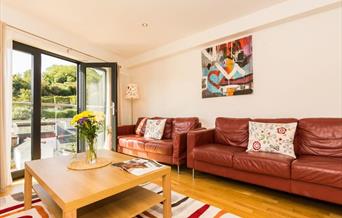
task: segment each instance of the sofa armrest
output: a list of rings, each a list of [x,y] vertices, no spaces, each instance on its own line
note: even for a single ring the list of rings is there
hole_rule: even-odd
[[[117,130],[117,136],[126,135],[136,134],[135,133],[135,125],[122,125],[124,126],[119,126]]]
[[[204,144],[207,144],[214,143],[214,137],[215,129],[203,129],[199,130],[196,130],[188,132],[187,139],[187,167],[192,168],[193,168],[194,157],[193,156],[193,150],[194,148]]]
[[[178,165],[182,164],[182,160],[184,164],[185,162],[185,161],[187,149],[186,150],[187,144],[187,133],[175,133],[173,136],[173,163],[177,165]]]

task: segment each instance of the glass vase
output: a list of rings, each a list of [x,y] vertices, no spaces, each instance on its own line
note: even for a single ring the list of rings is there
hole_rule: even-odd
[[[97,158],[96,142],[96,138],[91,138],[86,140],[86,162],[89,164],[96,164]]]

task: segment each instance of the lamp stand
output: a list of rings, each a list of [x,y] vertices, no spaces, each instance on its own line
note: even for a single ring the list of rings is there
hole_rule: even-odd
[[[131,124],[133,125],[134,124],[133,121],[133,98],[131,98]]]

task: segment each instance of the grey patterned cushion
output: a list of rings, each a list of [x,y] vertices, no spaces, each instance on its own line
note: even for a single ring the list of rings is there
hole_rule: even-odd
[[[144,137],[146,138],[161,139],[163,135],[164,130],[166,121],[166,119],[159,119],[155,120],[149,119],[146,122],[146,127]]]

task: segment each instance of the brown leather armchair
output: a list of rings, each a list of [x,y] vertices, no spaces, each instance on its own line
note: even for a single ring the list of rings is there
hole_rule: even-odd
[[[118,144],[117,151],[123,153],[139,157],[146,158],[173,165],[177,165],[179,171],[179,166],[186,163],[187,145],[187,132],[201,127],[198,117],[189,117],[187,118],[164,118],[167,119],[162,139],[160,140],[150,139],[144,138],[143,134],[145,130],[145,126],[142,127],[141,134],[136,134],[136,129],[138,125],[143,118],[139,118],[136,125],[127,125],[118,127]],[[154,117],[153,119],[162,119],[159,117]]]
[[[193,169],[193,175],[196,170],[218,175],[275,189],[335,203],[342,204],[342,118],[310,118],[298,120],[296,119],[255,119],[252,121],[262,122],[281,123],[298,122],[298,125],[294,142],[297,159],[285,155],[261,152],[246,152],[248,141],[248,122],[253,119],[245,118],[217,118],[214,129],[195,131],[188,132],[187,162],[187,166]]]

